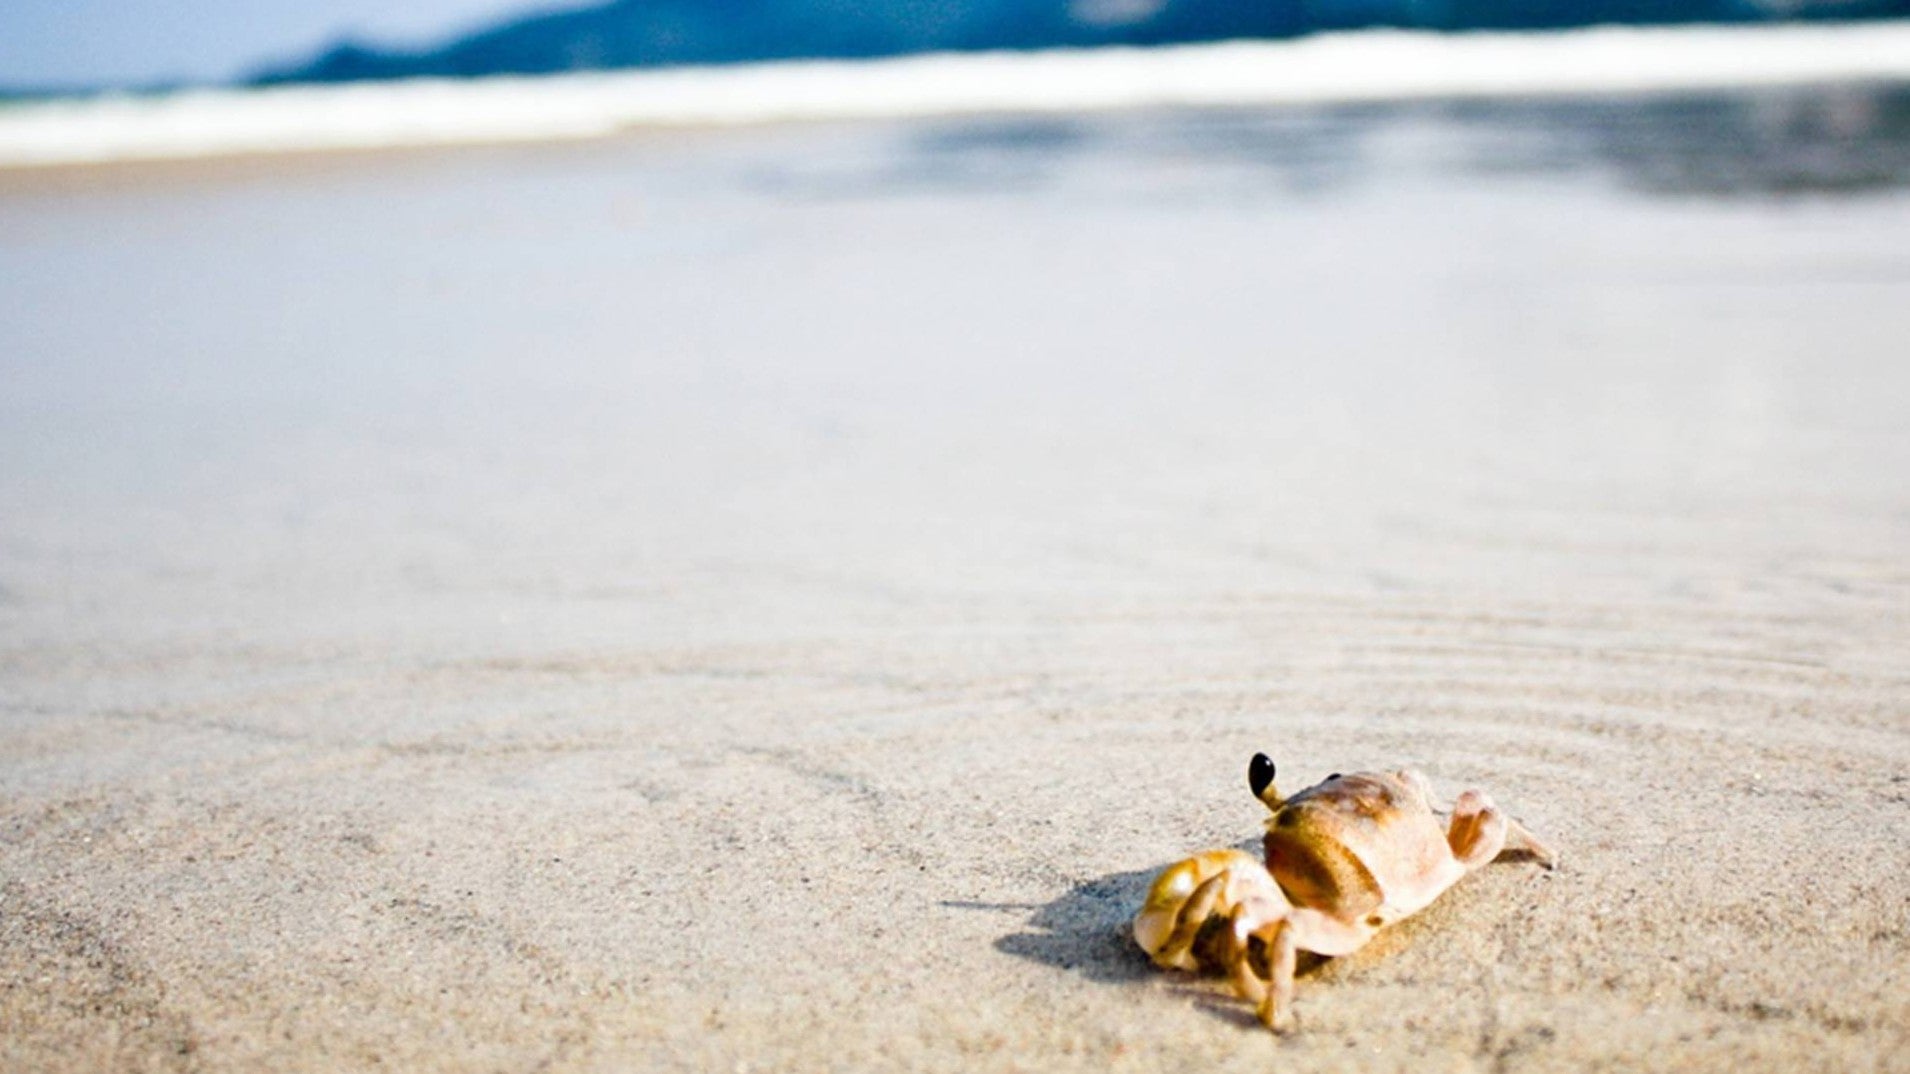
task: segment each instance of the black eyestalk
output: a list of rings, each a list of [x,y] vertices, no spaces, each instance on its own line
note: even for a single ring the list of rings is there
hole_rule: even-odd
[[[1256,753],[1250,761],[1248,774],[1250,790],[1259,799],[1273,783],[1276,773],[1275,763],[1264,753]]]

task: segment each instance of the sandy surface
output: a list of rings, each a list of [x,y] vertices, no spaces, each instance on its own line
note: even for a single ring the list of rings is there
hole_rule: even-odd
[[[1575,126],[1420,111],[806,129],[80,183],[17,184],[0,192],[0,1063],[7,1070],[1479,1069],[1910,1070],[1910,196],[1891,182],[1801,192],[1758,181],[1665,185],[1719,163],[1586,149]],[[1470,877],[1424,914],[1301,982],[1298,1035],[1276,1042],[1217,989],[1152,972],[1122,932],[1150,873],[1189,850],[1253,840],[1261,814],[1242,773],[1261,748],[1293,788],[1336,770],[1415,764],[1445,793],[1480,785],[1563,851],[1558,872],[1505,863]],[[1840,112],[1837,100],[1743,112],[1780,133]],[[1772,147],[1753,142],[1740,163],[1756,181]]]

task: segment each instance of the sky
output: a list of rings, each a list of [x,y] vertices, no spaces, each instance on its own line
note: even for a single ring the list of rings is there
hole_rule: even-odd
[[[435,40],[509,13],[546,5],[529,0],[365,0],[0,0],[0,87],[64,86],[219,80],[245,73],[267,61],[303,57],[345,34],[386,43],[421,43]]]

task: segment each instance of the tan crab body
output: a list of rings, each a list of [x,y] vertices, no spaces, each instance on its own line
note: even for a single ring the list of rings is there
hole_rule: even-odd
[[[1225,973],[1241,996],[1257,1004],[1260,1020],[1278,1032],[1289,1025],[1294,964],[1300,949],[1327,957],[1352,953],[1382,928],[1424,908],[1471,869],[1512,851],[1551,867],[1554,854],[1477,790],[1461,793],[1444,824],[1434,810],[1428,782],[1417,772],[1338,774],[1287,799],[1274,789],[1274,764],[1261,753],[1249,767],[1249,786],[1272,813],[1266,824],[1264,863],[1238,850],[1207,850],[1167,868],[1155,881],[1134,923],[1135,940],[1163,968]]]

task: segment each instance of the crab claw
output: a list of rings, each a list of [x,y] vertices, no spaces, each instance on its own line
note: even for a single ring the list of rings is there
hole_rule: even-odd
[[[1246,923],[1248,930],[1287,914],[1291,905],[1258,858],[1239,850],[1207,850],[1168,867],[1155,880],[1132,924],[1136,943],[1161,967],[1199,972],[1223,972],[1229,969],[1230,955],[1219,944],[1225,930],[1207,928],[1210,921]]]

